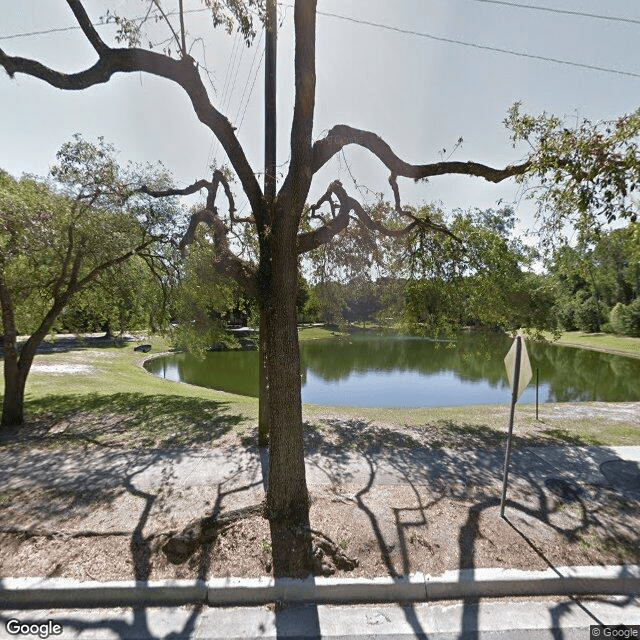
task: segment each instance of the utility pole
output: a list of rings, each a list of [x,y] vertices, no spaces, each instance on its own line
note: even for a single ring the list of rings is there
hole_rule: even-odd
[[[266,7],[265,40],[265,149],[264,172],[264,192],[267,208],[272,209],[276,194],[276,65],[277,43],[277,0],[267,0]],[[264,318],[261,313],[259,340],[259,376],[260,382],[259,397],[258,440],[260,448],[268,445],[269,427],[268,378],[265,357],[265,329]],[[273,214],[270,210],[269,217]]]
[[[277,0],[267,0],[266,8],[265,71],[265,163],[264,192],[269,205],[275,200],[276,188],[276,65],[277,43]]]

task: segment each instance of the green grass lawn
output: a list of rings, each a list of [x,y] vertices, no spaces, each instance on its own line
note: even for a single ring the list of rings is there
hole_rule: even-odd
[[[26,417],[33,430],[54,428],[60,433],[47,446],[71,445],[88,439],[100,444],[116,444],[133,447],[214,446],[223,442],[226,434],[234,434],[252,443],[256,433],[258,404],[256,399],[160,379],[146,372],[141,365],[143,359],[169,350],[170,344],[160,336],[144,340],[152,345],[152,351],[146,355],[133,351],[135,342],[120,346],[82,347],[63,352],[37,355],[27,382]],[[331,417],[353,419],[383,426],[387,433],[410,429],[412,434],[422,434],[422,444],[432,446],[499,446],[504,441],[509,409],[506,405],[468,406],[449,408],[375,409],[305,405],[304,416],[308,426],[326,430]],[[540,405],[540,421],[536,420],[534,405],[518,405],[516,415],[516,432],[522,444],[565,443],[614,445],[623,444],[640,444],[640,425],[637,417],[608,416],[602,405],[581,402],[579,412],[567,410],[572,405],[546,404]],[[320,327],[301,328],[300,340],[329,338],[336,334]],[[574,334],[569,334],[571,343],[575,345]]]
[[[640,338],[613,335],[604,333],[588,333],[577,331],[571,332],[563,332],[556,343],[570,346],[574,346],[635,357],[640,358]],[[550,333],[545,335],[551,341],[556,342]]]
[[[306,327],[304,326],[299,328],[298,333],[299,342],[314,340],[329,339],[342,334],[330,330],[324,327],[318,326],[314,326]]]
[[[257,399],[160,379],[148,373],[141,365],[142,359],[171,349],[169,343],[159,336],[144,340],[152,345],[152,351],[146,355],[133,350],[136,342],[123,345],[72,349],[66,352],[37,354],[28,380],[25,399],[26,417],[44,420],[65,420],[73,424],[72,434],[81,423],[100,441],[103,436],[111,442],[126,442],[132,446],[182,446],[190,444],[215,444],[219,437],[231,429],[242,432],[257,421]],[[111,425],[101,434],[100,424]]]

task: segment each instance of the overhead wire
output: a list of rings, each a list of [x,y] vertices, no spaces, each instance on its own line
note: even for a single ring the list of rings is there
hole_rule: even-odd
[[[486,45],[450,38],[443,37],[428,33],[393,26],[325,11],[318,10],[316,14],[394,32],[467,47],[552,63],[629,77],[640,78],[640,73],[596,65],[593,65],[546,56]],[[80,29],[80,26],[73,26],[0,36],[0,40],[4,40]],[[640,22],[630,18],[606,16],[598,14],[588,14],[584,12],[570,12],[566,10],[552,10],[556,12],[560,12],[602,19],[615,19],[616,21],[633,23]],[[478,1],[509,5],[527,8],[547,10],[533,5],[522,5],[501,0],[475,0]],[[195,13],[209,10],[208,9],[190,9],[183,13]],[[93,26],[104,26],[109,23],[97,22]],[[176,15],[177,12],[168,12],[167,15]],[[280,3],[284,6],[289,7],[293,6],[285,3]]]
[[[474,0],[472,1],[483,3],[499,5],[517,8],[547,12],[566,15],[584,17],[603,20],[633,24],[640,24],[640,19],[591,13],[587,12],[563,9],[511,2],[504,0]]]
[[[236,51],[236,57],[234,62],[232,62],[232,72],[229,81],[229,87],[227,92],[226,101],[223,101],[222,106],[222,111],[226,112],[230,105],[232,97],[234,93],[238,75],[245,48],[239,38],[240,43]],[[235,35],[239,35],[237,31]]]
[[[437,36],[427,33],[388,25],[371,21],[318,10],[317,13],[321,15],[363,25],[370,26],[390,31],[424,38],[439,42],[443,42],[453,44],[520,57],[537,60],[586,69],[609,73],[632,77],[640,78],[640,73],[633,72],[617,69],[592,65],[545,56],[485,45],[478,44],[456,39]]]
[[[234,44],[239,43],[231,55],[232,59],[230,63],[230,67],[226,94],[221,97],[221,111],[225,113],[230,103],[239,70],[239,66],[244,52],[239,32],[237,30],[235,34]],[[220,142],[217,138],[215,152],[213,159],[213,163],[215,166],[217,160],[217,156],[220,149]],[[231,83],[231,79],[233,76],[233,86]],[[238,56],[238,50],[240,50],[240,54]]]
[[[254,89],[258,74],[261,68],[264,57],[264,49],[263,49],[259,63],[256,69],[251,87],[243,112],[241,119],[238,125],[238,130],[242,127],[248,106]]]
[[[236,32],[233,42],[231,54],[228,58],[225,73],[221,95],[221,102],[223,101],[225,96],[229,79],[229,74],[232,60],[235,50],[238,37],[238,33]],[[216,146],[215,156],[213,153],[214,144],[219,145],[218,139],[213,134],[212,137],[206,161],[205,171],[208,169],[210,164],[215,163],[215,158],[217,155],[218,147]]]
[[[238,122],[240,116],[240,112],[245,98],[247,88],[248,88],[254,68],[258,52],[261,48],[262,41],[264,36],[264,27],[261,32],[260,37],[258,43],[254,49],[254,52],[241,97],[238,106],[234,122]],[[251,94],[247,97],[247,102],[250,98]],[[260,60],[262,61],[262,57]]]

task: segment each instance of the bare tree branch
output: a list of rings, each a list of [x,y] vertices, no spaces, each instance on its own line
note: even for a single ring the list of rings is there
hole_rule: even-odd
[[[412,165],[399,158],[387,143],[377,135],[371,132],[354,128],[347,125],[336,125],[329,131],[325,137],[315,142],[313,146],[313,162],[312,169],[314,174],[336,154],[349,144],[355,144],[367,149],[372,153],[388,168],[392,175],[405,177],[417,180],[429,177],[448,174],[460,174],[481,177],[488,181],[496,183],[513,176],[525,173],[530,166],[529,161],[516,165],[510,165],[502,169],[498,169],[474,162],[444,161],[430,164]]]
[[[57,88],[65,90],[82,90],[108,81],[116,73],[144,72],[167,79],[181,86],[189,97],[197,116],[219,139],[240,181],[254,212],[260,212],[262,204],[262,191],[229,120],[212,105],[195,62],[191,57],[185,54],[181,60],[175,60],[169,56],[139,48],[110,48],[102,41],[92,25],[80,0],[67,0],[86,37],[98,53],[99,59],[93,66],[80,72],[67,74],[52,69],[33,59],[9,56],[0,48],[0,64],[12,78],[17,73],[22,73],[39,79]]]
[[[206,180],[201,179],[186,187],[182,188],[174,188],[159,190],[149,189],[145,184],[135,189],[134,192],[143,193],[158,198],[173,196],[191,195],[203,189],[209,189],[212,183]]]
[[[83,32],[99,56],[101,56],[108,52],[109,48],[103,41],[94,27],[80,0],[66,0]]]
[[[233,195],[231,191],[229,183],[222,171],[218,170],[213,172],[212,186],[213,202],[215,202],[215,198],[218,187],[222,185],[229,204],[229,217],[231,223],[255,223],[253,216],[239,217],[235,216],[236,209]]]
[[[222,185],[229,204],[229,214],[230,224],[237,222],[254,222],[253,217],[237,218],[234,214],[236,210],[235,203],[228,181],[220,169],[213,172],[212,181],[199,180],[184,188],[174,188],[162,190],[149,189],[146,185],[135,190],[156,197],[190,195],[204,188],[207,192],[206,206],[192,215],[188,228],[178,245],[179,250],[186,255],[187,247],[194,242],[197,229],[200,224],[207,224],[212,230],[216,251],[217,258],[215,266],[218,273],[233,278],[238,282],[248,291],[255,293],[254,270],[251,264],[236,256],[230,249],[228,237],[230,230],[219,216],[216,204],[216,199],[219,186]]]
[[[315,230],[298,234],[297,241],[297,250],[298,254],[302,254],[317,248],[328,242],[336,235],[348,227],[350,220],[349,214],[350,210],[348,201],[340,201],[337,214],[327,223]],[[330,203],[332,212],[335,212],[336,208],[332,198],[338,188],[343,188],[339,181],[332,182],[325,193],[311,209],[313,213],[318,209],[326,202]]]
[[[180,5],[180,19],[182,30],[182,44],[176,32],[168,18],[168,17],[162,8],[158,0],[153,0],[153,3],[156,7],[167,24],[180,51],[183,57],[186,55],[186,47],[184,44],[184,27],[182,11],[182,1],[180,0],[179,7]]]
[[[133,193],[144,193],[153,197],[158,198],[173,196],[191,195],[203,189],[207,189],[207,208],[213,211],[216,210],[215,202],[219,185],[222,184],[226,196],[229,204],[229,214],[231,222],[253,223],[255,219],[251,216],[243,217],[237,217],[234,215],[236,210],[234,198],[227,180],[221,170],[215,170],[211,181],[201,179],[188,186],[183,188],[155,189],[151,189],[145,185],[135,188]]]
[[[187,55],[186,42],[186,37],[184,19],[183,0],[179,0],[179,13],[181,36],[181,40],[182,46],[181,44],[182,52],[183,56]]]
[[[459,238],[446,227],[433,222],[430,218],[426,216],[419,218],[414,216],[412,212],[403,209],[401,203],[399,189],[397,182],[397,176],[392,173],[389,178],[389,182],[391,186],[394,196],[395,208],[396,212],[417,222],[423,228],[433,230],[448,236],[461,243],[463,241]]]
[[[317,248],[329,241],[336,235],[348,227],[351,220],[355,220],[364,227],[369,230],[391,238],[400,238],[419,228],[438,232],[461,242],[459,238],[443,225],[435,223],[428,217],[418,217],[400,207],[399,196],[396,202],[398,212],[412,220],[404,227],[394,228],[388,227],[373,219],[356,199],[348,195],[341,182],[337,180],[332,182],[326,192],[311,209],[315,211],[325,203],[329,203],[333,209],[335,205],[331,196],[336,196],[338,203],[338,213],[334,218],[315,230],[299,234],[297,241],[297,250],[299,255]],[[350,216],[351,212],[355,213],[355,217]]]
[[[218,216],[216,212],[208,209],[202,209],[192,215],[188,229],[179,244],[180,250],[185,254],[189,245],[194,244],[197,227],[202,223],[206,224],[212,229],[216,250],[215,268],[219,274],[233,279],[245,289],[249,295],[256,295],[255,267],[249,263],[239,258],[230,250],[227,237],[228,229],[224,223]]]

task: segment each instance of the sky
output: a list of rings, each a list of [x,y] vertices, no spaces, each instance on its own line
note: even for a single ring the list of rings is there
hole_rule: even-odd
[[[527,149],[512,146],[503,122],[510,105],[519,100],[527,113],[554,113],[575,122],[576,118],[611,119],[637,109],[640,92],[639,0],[521,0],[520,5],[622,18],[627,22],[515,6],[515,0],[318,0],[315,138],[339,122],[375,132],[386,140],[399,156],[414,164],[448,159],[479,162],[500,167],[523,160]],[[13,80],[0,72],[0,167],[17,177],[24,172],[44,176],[55,160],[55,153],[76,131],[92,141],[101,135],[118,149],[123,162],[162,161],[181,186],[207,176],[210,162],[224,163],[225,157],[209,131],[196,118],[183,91],[166,81],[141,74],[118,74],[109,83],[80,92],[63,92],[20,74]],[[186,15],[187,30],[194,43],[191,52],[209,71],[206,84],[213,103],[238,127],[237,134],[255,171],[263,171],[263,41],[259,33],[251,49],[240,45],[239,38],[211,28],[209,14],[200,10]],[[33,57],[58,70],[78,71],[95,63],[95,54],[78,29],[12,38],[18,34],[75,26],[74,19],[64,0],[4,2],[1,10],[0,45],[7,54]],[[527,201],[513,180],[495,186],[475,177],[435,177],[427,183],[400,182],[403,200],[406,204],[441,203],[445,210],[513,204],[521,220],[518,231],[533,227],[533,202]],[[314,200],[338,177],[353,195],[370,204],[380,190],[390,199],[387,170],[366,151],[351,146],[316,175],[309,199]],[[293,102],[293,0],[279,2],[278,71],[277,87],[278,163],[286,170]],[[110,9],[131,17],[143,14],[148,3],[137,0],[87,0],[85,6],[94,23]],[[152,25],[151,38],[157,42],[167,37],[163,25]],[[100,27],[102,36],[111,44],[114,28]],[[198,0],[184,0],[187,10],[205,6]],[[542,58],[554,58],[556,62],[487,49],[501,49]],[[178,0],[163,0],[166,11],[176,10]],[[581,67],[577,64],[621,71],[617,73]],[[247,201],[237,193],[239,207]]]

